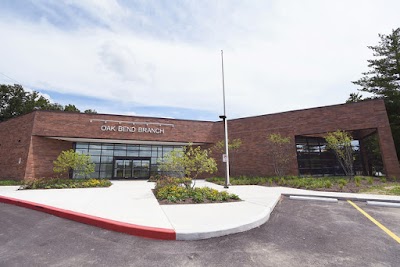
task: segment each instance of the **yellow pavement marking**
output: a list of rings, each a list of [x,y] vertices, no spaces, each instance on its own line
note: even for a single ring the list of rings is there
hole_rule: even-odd
[[[382,230],[399,243],[400,243],[400,238],[397,236],[392,232],[376,220],[363,210],[354,203],[352,201],[348,200],[347,202],[350,204],[361,213],[375,224]]]

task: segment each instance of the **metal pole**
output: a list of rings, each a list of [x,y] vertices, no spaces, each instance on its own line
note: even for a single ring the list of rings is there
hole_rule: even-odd
[[[224,133],[225,139],[224,141],[225,155],[226,170],[225,175],[225,188],[229,188],[230,183],[229,178],[229,164],[228,137],[228,129],[226,113],[225,96],[224,74],[224,69],[223,54],[223,50],[221,50],[222,68],[222,77],[223,97],[223,116],[219,117],[223,119],[224,125]]]

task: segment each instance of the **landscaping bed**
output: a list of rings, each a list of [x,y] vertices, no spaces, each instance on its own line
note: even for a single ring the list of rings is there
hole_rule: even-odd
[[[17,186],[22,184],[22,181],[8,180],[0,180],[0,186]]]
[[[55,178],[51,179],[44,178],[40,179],[37,179],[25,181],[18,190],[35,189],[56,189],[77,188],[83,188],[104,187],[108,187],[112,185],[110,181],[106,179],[63,179]]]
[[[299,177],[295,176],[275,177],[247,177],[244,176],[240,177],[232,177],[230,180],[231,185],[255,185],[275,187],[279,186],[320,191],[338,192],[357,193],[387,194],[400,195],[400,183],[393,181],[387,181],[385,177],[378,177],[356,176],[350,181],[347,177]],[[207,178],[206,181],[215,183],[223,186],[226,178],[214,177],[212,178]]]
[[[210,203],[216,203],[231,202],[240,201],[240,199],[237,195],[229,193],[225,191],[220,191],[207,187],[193,187],[192,180],[187,178],[174,178],[168,177],[166,178],[161,178],[156,181],[156,186],[153,192],[160,204],[187,204]]]

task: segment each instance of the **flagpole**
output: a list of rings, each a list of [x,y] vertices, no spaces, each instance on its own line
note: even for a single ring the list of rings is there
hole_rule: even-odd
[[[222,70],[222,79],[223,99],[223,115],[219,117],[223,119],[224,127],[224,143],[225,153],[223,156],[223,162],[225,162],[226,171],[225,172],[225,184],[224,188],[229,188],[230,183],[229,170],[229,162],[228,135],[228,130],[226,113],[225,94],[224,73],[224,71],[223,50],[221,50]]]

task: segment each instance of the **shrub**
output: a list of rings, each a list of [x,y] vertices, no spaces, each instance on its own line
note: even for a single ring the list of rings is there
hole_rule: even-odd
[[[367,179],[367,183],[370,185],[374,184],[373,183],[373,177],[368,177]]]
[[[387,181],[386,177],[382,176],[381,178],[380,176],[380,180],[382,183],[386,183]]]
[[[101,179],[64,179],[54,178],[50,179],[44,178],[36,179],[25,181],[24,182],[20,189],[52,189],[75,188],[80,188],[101,187],[107,187],[111,186],[111,182],[109,180]]]
[[[327,188],[331,188],[332,186],[332,182],[329,180],[325,182],[325,187]]]
[[[397,186],[393,187],[393,188],[389,190],[389,194],[398,195],[400,195],[400,186]]]
[[[217,190],[208,187],[192,188],[192,179],[188,178],[161,177],[161,178],[157,180],[154,192],[158,200],[166,200],[173,203],[180,201],[185,201],[188,199],[192,199],[196,203],[201,203],[207,200],[212,202],[219,201],[227,201],[231,199],[240,200],[237,195],[231,194],[225,191],[220,192]],[[211,178],[206,180],[218,181],[224,178]],[[239,179],[238,182],[243,182],[243,179]]]
[[[161,188],[166,187],[164,186],[169,186],[173,185],[178,186],[182,186],[186,188],[190,188],[192,184],[192,179],[188,178],[176,178],[164,176],[164,177],[159,178],[156,182],[155,190],[156,192]]]
[[[348,181],[347,180],[342,178],[343,179],[340,179],[337,181],[340,189],[344,189],[342,188],[347,185]]]
[[[361,179],[363,179],[359,176],[355,176],[354,178],[355,184],[358,188],[361,184]]]
[[[195,203],[200,203],[204,202],[204,197],[202,192],[195,189],[194,189],[192,193],[192,198]]]
[[[286,184],[286,181],[284,177],[283,177],[279,179],[278,184],[279,185],[281,186]]]
[[[182,201],[188,198],[189,197],[187,189],[183,187],[176,185],[168,185],[158,189],[156,196],[156,197],[161,200],[166,199],[171,202]]]
[[[8,186],[21,185],[22,183],[22,181],[8,180],[0,180],[0,186]]]

